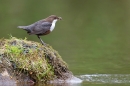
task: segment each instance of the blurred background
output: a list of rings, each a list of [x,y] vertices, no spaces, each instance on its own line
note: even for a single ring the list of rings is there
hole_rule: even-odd
[[[102,74],[125,74],[130,73],[130,17],[130,0],[75,0],[0,0],[0,38],[9,38],[9,34],[18,38],[23,38],[23,40],[27,36],[28,40],[40,42],[37,37],[38,36],[32,35],[28,35],[24,30],[16,28],[18,27],[16,26],[23,25],[28,25],[47,17],[53,14],[59,16],[61,16],[63,20],[58,22],[57,21],[56,27],[52,33],[48,35],[42,37],[43,41],[49,44],[56,50],[57,50],[64,60],[68,63],[69,67],[69,68],[75,75],[86,74],[93,74],[97,73]]]

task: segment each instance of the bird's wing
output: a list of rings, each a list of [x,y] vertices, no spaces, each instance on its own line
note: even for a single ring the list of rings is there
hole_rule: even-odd
[[[49,30],[50,30],[50,28],[52,24],[49,22],[37,22],[37,26],[36,24],[35,28],[33,28],[34,35],[35,34],[39,34],[44,33]]]

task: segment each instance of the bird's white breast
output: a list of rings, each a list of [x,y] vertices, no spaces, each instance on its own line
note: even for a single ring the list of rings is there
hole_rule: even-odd
[[[56,18],[55,21],[54,19],[50,28],[50,31],[53,31],[55,27],[55,22],[56,24],[57,20]]]

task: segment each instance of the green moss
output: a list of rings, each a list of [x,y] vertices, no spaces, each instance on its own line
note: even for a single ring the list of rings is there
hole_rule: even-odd
[[[60,71],[61,73],[62,71],[62,69],[67,69],[67,64],[63,61],[61,57],[58,53],[58,52],[54,50],[51,46],[47,45],[48,46],[44,46],[36,42],[28,41],[25,38],[24,40],[15,38],[16,37],[12,37],[9,39],[1,39],[0,41],[0,45],[1,49],[4,49],[4,53],[9,60],[14,63],[13,64],[14,70],[17,69],[17,71],[26,71],[28,75],[38,81],[47,81],[53,79],[57,76],[57,74],[59,71],[57,71],[58,67],[60,68],[58,69],[62,68]],[[24,72],[19,72],[22,73]],[[56,67],[56,71],[55,69]]]

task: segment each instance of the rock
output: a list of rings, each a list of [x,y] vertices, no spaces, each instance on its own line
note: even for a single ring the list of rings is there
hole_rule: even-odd
[[[26,39],[18,39],[14,37],[9,38],[11,39],[1,39],[0,42],[0,76],[4,77],[6,77],[2,74],[7,75],[7,76],[9,80],[13,80],[16,82],[24,81],[28,82],[32,81],[37,82],[43,81],[44,82],[49,82],[55,80],[62,80],[64,81],[72,77],[73,75],[69,70],[67,64],[63,61],[61,57],[56,50],[55,50],[49,45],[48,44],[45,46],[39,43],[31,41],[27,41]]]

